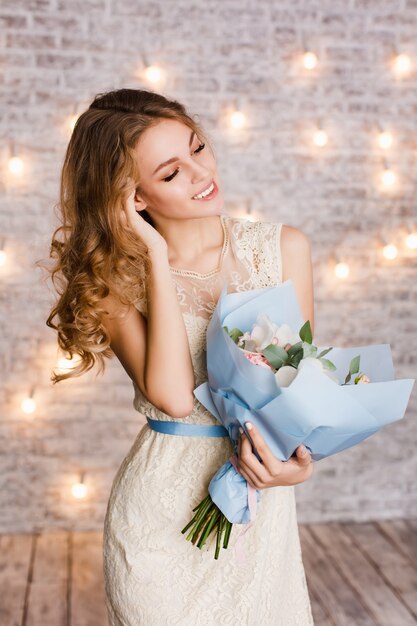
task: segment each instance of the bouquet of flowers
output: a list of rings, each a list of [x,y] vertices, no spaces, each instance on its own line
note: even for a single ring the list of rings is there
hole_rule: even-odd
[[[285,462],[302,442],[316,461],[353,446],[404,416],[415,379],[395,379],[390,344],[371,345],[348,348],[319,347],[313,344],[310,323],[303,320],[295,291],[291,279],[275,287],[228,294],[226,284],[207,328],[207,361],[208,381],[195,389],[194,394],[198,399],[228,431],[235,453],[216,473],[210,482],[207,495],[194,510],[195,515],[181,532],[191,529],[186,538],[201,549],[212,532],[216,534],[215,560],[219,554],[221,543],[227,548],[233,524],[253,524],[260,491],[252,489],[236,468],[239,428],[243,428],[259,461],[262,462],[245,425],[248,420],[253,423],[275,456]],[[324,358],[332,349],[332,361]],[[300,328],[298,336],[294,333],[293,328]],[[364,373],[358,371],[361,364]]]

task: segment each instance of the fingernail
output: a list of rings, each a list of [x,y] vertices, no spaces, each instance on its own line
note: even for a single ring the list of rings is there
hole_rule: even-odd
[[[305,446],[303,444],[301,447],[301,454],[305,454],[307,451]]]
[[[239,425],[239,430],[240,434],[243,434],[244,431],[242,427],[240,426]]]
[[[245,425],[248,430],[252,430],[253,428],[253,426],[251,422],[246,422]]]

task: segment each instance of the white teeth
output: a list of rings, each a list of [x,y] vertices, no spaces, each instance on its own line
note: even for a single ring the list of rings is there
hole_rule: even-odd
[[[206,196],[212,192],[214,188],[214,183],[212,183],[209,188],[205,191],[195,196],[193,196],[193,199],[200,199]]]

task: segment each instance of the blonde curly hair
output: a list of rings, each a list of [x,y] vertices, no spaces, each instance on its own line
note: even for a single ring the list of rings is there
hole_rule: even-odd
[[[150,273],[151,261],[137,235],[119,219],[130,190],[128,179],[133,179],[139,194],[141,190],[141,181],[135,157],[134,149],[143,132],[163,119],[175,119],[188,126],[213,149],[208,138],[199,124],[187,112],[184,105],[149,90],[121,89],[97,95],[86,111],[78,118],[68,145],[61,174],[59,202],[54,206],[61,224],[52,235],[49,257],[57,260],[52,267],[45,266],[59,296],[46,321],[47,326],[57,331],[58,346],[72,358],[75,353],[81,358],[79,364],[64,373],[53,372],[51,380],[54,384],[70,377],[80,376],[98,364],[98,373],[104,373],[106,359],[115,355],[110,346],[110,338],[102,322],[105,311],[99,302],[111,293],[117,296],[123,305],[134,304],[146,296],[146,277]],[[140,215],[154,226],[150,214],[143,210]]]

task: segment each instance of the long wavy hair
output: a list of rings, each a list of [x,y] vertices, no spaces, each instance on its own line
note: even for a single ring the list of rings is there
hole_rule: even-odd
[[[54,207],[60,222],[52,236],[49,257],[57,260],[52,267],[46,267],[58,297],[46,322],[47,326],[57,331],[57,343],[69,359],[78,354],[79,363],[65,372],[52,372],[51,380],[53,384],[68,378],[81,375],[98,364],[98,374],[105,371],[105,358],[111,358],[115,355],[110,346],[110,338],[102,322],[105,311],[99,302],[111,293],[117,296],[123,305],[134,304],[146,296],[146,278],[152,269],[146,246],[130,228],[122,223],[120,215],[131,188],[127,178],[133,179],[139,194],[141,190],[141,177],[133,151],[143,132],[163,119],[174,119],[187,125],[212,148],[208,137],[182,104],[149,90],[121,89],[97,95],[87,110],[82,113],[76,121],[66,152],[61,174],[59,202]],[[140,215],[155,227],[149,212],[143,210]]]

